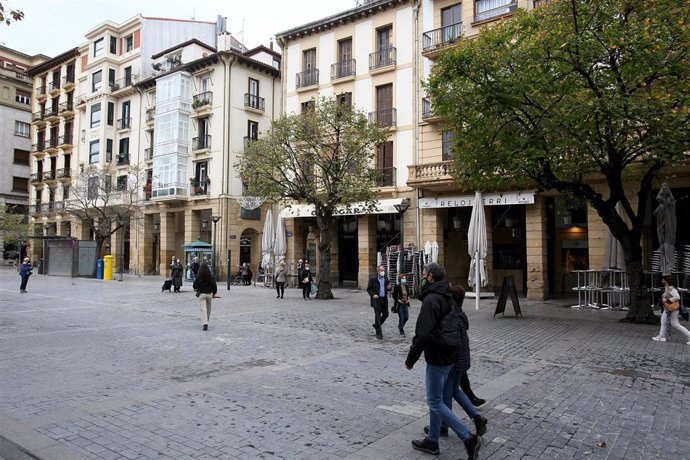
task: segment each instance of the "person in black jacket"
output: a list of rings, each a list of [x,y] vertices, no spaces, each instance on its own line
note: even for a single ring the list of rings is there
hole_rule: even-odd
[[[217,284],[210,269],[206,263],[202,263],[199,268],[196,279],[193,284],[193,288],[197,293],[197,297],[199,298],[202,324],[202,329],[207,330],[210,317],[212,300],[217,295]]]
[[[373,325],[378,339],[382,339],[382,331],[381,327],[389,315],[388,308],[388,304],[387,291],[391,290],[391,285],[384,266],[380,265],[378,268],[378,273],[369,279],[367,291],[370,297],[370,305],[374,309],[375,317],[375,321]]]
[[[313,280],[312,274],[310,270],[309,262],[306,262],[303,269],[301,271],[300,278],[302,282],[302,288],[303,300],[311,300],[310,296],[311,294],[311,287]]]
[[[434,342],[434,334],[444,316],[451,311],[452,300],[449,285],[445,277],[445,269],[437,263],[430,263],[425,268],[427,282],[420,297],[422,304],[417,320],[414,337],[405,363],[406,369],[411,370],[423,352],[427,364],[425,381],[427,402],[430,412],[429,435],[422,440],[413,440],[412,444],[414,449],[437,455],[441,452],[437,443],[442,419],[458,436],[464,443],[470,460],[476,459],[482,442],[482,437],[471,433],[462,422],[443,401],[443,394],[447,379],[458,357],[457,351],[449,353]]]
[[[478,413],[469,396],[464,390],[461,383],[463,376],[467,381],[468,386],[469,382],[467,375],[467,371],[470,367],[470,356],[469,337],[467,333],[469,326],[469,322],[466,315],[462,310],[462,306],[465,296],[465,290],[460,286],[453,286],[449,288],[453,301],[452,307],[457,310],[461,319],[462,325],[458,332],[460,338],[457,351],[458,355],[454,366],[450,373],[444,389],[443,401],[451,409],[453,398],[461,406],[469,417],[474,421],[477,433],[480,436],[484,435],[486,431],[487,419]],[[448,426],[442,423],[440,429],[440,436],[448,437]],[[424,430],[428,435],[430,428],[428,425]]]

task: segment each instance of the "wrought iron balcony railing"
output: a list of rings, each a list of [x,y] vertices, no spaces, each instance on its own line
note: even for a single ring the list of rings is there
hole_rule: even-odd
[[[377,187],[387,187],[396,186],[396,167],[387,167],[385,168],[379,168],[378,170],[379,176],[377,180]]]
[[[301,88],[310,86],[314,85],[318,85],[319,81],[319,69],[312,69],[306,71],[300,72],[296,74],[296,88]]]
[[[397,55],[397,49],[393,46],[387,46],[379,49],[379,50],[369,54],[369,69],[372,70],[396,65]]]
[[[250,93],[244,93],[244,103],[245,107],[247,107],[258,110],[263,111],[265,110],[265,102],[264,98],[258,96]]]
[[[384,109],[372,112],[369,113],[369,122],[375,123],[390,127],[396,126],[397,122],[397,112],[395,108],[391,108],[389,109]]]
[[[209,91],[205,91],[207,92],[200,93],[193,96],[192,108],[197,109],[204,107],[212,105],[213,101],[213,92]]]
[[[331,80],[334,80],[351,76],[354,76],[356,73],[356,59],[348,59],[341,61],[337,62],[331,65]]]
[[[200,136],[192,138],[192,150],[196,150],[211,149],[211,135],[203,135],[205,136]]]
[[[127,129],[131,129],[131,117],[126,117],[117,120],[117,129],[122,130]]]
[[[423,52],[428,52],[449,44],[456,42],[462,32],[462,23],[457,23],[426,32],[423,35]]]
[[[129,165],[130,163],[130,155],[127,153],[121,153],[117,155],[117,165]]]

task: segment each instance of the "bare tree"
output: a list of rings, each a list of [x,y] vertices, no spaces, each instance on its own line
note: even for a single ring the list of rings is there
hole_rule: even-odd
[[[138,165],[132,166],[127,171],[119,172],[117,168],[109,164],[102,167],[92,166],[85,169],[74,177],[70,194],[70,198],[65,204],[66,211],[81,221],[81,224],[92,230],[96,244],[96,256],[101,253],[103,244],[109,237],[128,225],[132,220],[136,219],[145,199],[147,180],[144,168]],[[97,261],[97,256],[93,262],[92,276],[96,277]]]
[[[5,6],[5,2],[0,2],[0,24],[5,23],[6,25],[10,25],[12,21],[21,21],[24,17],[24,13],[19,10],[15,10]]]

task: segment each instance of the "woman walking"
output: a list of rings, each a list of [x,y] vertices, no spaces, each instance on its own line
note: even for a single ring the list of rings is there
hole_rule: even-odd
[[[196,292],[199,299],[200,311],[202,324],[202,328],[204,331],[208,330],[208,324],[211,312],[212,300],[217,295],[217,283],[207,264],[206,263],[202,263],[199,268],[193,287]]]
[[[393,287],[392,296],[394,303],[392,310],[393,313],[397,313],[399,317],[399,332],[401,336],[405,336],[404,327],[409,318],[409,310],[410,302],[409,291],[407,285],[407,279],[406,275],[402,274],[399,277],[399,282]]]
[[[311,290],[311,285],[313,280],[311,271],[308,263],[305,263],[304,268],[303,268],[300,276],[302,283],[302,292],[304,300],[310,300]]]
[[[670,319],[671,325],[683,334],[687,340],[687,344],[690,345],[690,331],[684,327],[679,322],[680,296],[675,286],[675,280],[671,277],[667,277],[661,280],[665,289],[662,298],[663,312],[661,316],[661,323],[659,335],[652,338],[654,341],[666,342],[667,336],[668,320]]]
[[[286,263],[282,260],[278,265],[275,275],[275,283],[276,287],[277,297],[282,299],[284,296],[284,291],[285,283],[287,279],[287,274]]]
[[[182,285],[182,281],[183,267],[178,257],[171,265],[171,272],[172,284],[174,288],[174,292],[179,293]]]

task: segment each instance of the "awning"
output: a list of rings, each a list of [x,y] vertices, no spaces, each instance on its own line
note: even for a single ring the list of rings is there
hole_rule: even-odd
[[[375,208],[367,212],[363,202],[354,203],[346,206],[339,206],[335,211],[334,216],[362,215],[367,214],[399,214],[394,205],[402,203],[402,198],[386,199],[377,201]],[[315,206],[310,204],[294,204],[285,208],[280,213],[280,217],[285,218],[310,217],[315,217]]]
[[[482,195],[484,206],[503,205],[513,205],[534,204],[536,191],[532,190],[526,191],[516,191],[500,193],[487,193]],[[437,208],[473,207],[475,195],[461,195],[459,196],[454,196],[427,198],[419,198],[419,205],[420,209]]]

